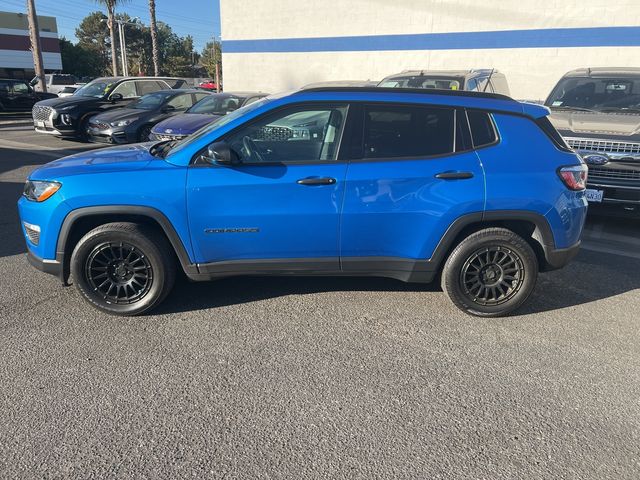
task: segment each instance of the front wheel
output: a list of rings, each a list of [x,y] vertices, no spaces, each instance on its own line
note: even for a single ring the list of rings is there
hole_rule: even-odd
[[[476,316],[495,317],[507,315],[521,306],[528,298],[534,289],[538,273],[538,264],[536,256],[530,245],[521,237],[508,229],[500,228],[488,228],[474,233],[462,241],[453,251],[446,262],[442,274],[442,287],[456,306],[465,312]]]
[[[174,255],[168,242],[162,233],[150,226],[131,223],[109,223],[98,227],[87,233],[77,244],[71,257],[71,272],[76,286],[85,300],[95,307],[109,313],[119,315],[134,315],[146,312],[158,305],[170,291],[175,281],[176,265]]]

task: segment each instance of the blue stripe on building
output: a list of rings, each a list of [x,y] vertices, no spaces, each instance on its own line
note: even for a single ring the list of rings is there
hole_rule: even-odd
[[[640,46],[640,26],[624,26],[618,27],[568,28],[467,32],[412,34],[302,38],[239,40],[223,40],[223,53],[310,52],[367,51],[485,49],[522,48],[605,47]]]

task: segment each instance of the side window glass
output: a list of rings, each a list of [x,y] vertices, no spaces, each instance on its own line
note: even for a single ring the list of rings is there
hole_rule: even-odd
[[[190,94],[178,95],[180,96],[175,97],[166,104],[173,107],[177,110],[185,110],[192,105],[192,98]]]
[[[263,97],[251,97],[244,102],[243,106],[248,105],[258,100]]]
[[[487,112],[485,112],[474,110],[468,110],[467,115],[469,122],[473,144],[475,148],[481,147],[495,142],[497,138],[497,135],[490,116]]]
[[[13,89],[14,93],[18,94],[22,94],[30,92],[29,91],[27,84],[22,82],[15,82],[13,85]]]
[[[365,112],[364,139],[364,158],[394,158],[428,156],[445,154],[454,152],[454,110],[447,108],[420,106],[368,106]]]
[[[135,85],[133,81],[125,81],[116,87],[111,94],[117,93],[121,94],[125,98],[135,98],[138,96],[136,92]]]
[[[165,88],[159,88],[157,81],[149,80],[151,81],[136,81],[138,91],[138,95],[140,96],[157,91]]]
[[[196,103],[205,98],[209,96],[208,94],[197,93],[192,95],[195,97],[194,103]]]
[[[347,112],[347,105],[320,106],[316,105],[304,108],[290,108],[262,118],[256,122],[233,133],[226,140],[244,163],[278,163],[332,161],[336,159]]]
[[[478,89],[478,84],[476,80],[477,79],[470,79],[467,81],[466,90],[471,91],[477,91]]]

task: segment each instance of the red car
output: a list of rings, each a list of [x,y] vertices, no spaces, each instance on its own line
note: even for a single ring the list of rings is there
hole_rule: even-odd
[[[217,86],[214,80],[207,80],[205,81],[200,83],[199,86],[199,87],[212,90],[217,90]]]

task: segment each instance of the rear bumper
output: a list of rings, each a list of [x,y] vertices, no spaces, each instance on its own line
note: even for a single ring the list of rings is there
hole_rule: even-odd
[[[560,269],[566,266],[579,252],[581,244],[580,240],[573,245],[567,248],[563,248],[559,249],[547,247],[544,249],[546,264],[541,267],[541,271],[550,271]]]
[[[30,264],[35,268],[43,272],[57,277],[62,279],[62,275],[63,269],[62,264],[57,260],[53,260],[43,259],[37,256],[30,251],[28,251],[27,255],[27,259]]]

